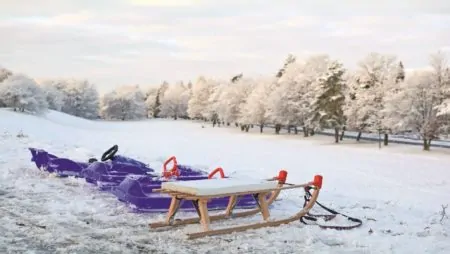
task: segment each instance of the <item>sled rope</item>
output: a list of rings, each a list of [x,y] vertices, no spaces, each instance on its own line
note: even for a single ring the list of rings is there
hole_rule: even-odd
[[[331,214],[312,214],[309,212],[304,216],[301,217],[300,220],[303,224],[307,225],[311,225],[313,224],[308,224],[305,220],[313,221],[321,228],[326,229],[347,230],[351,229],[356,228],[362,225],[362,220],[342,214],[323,205],[317,201],[315,203],[325,210]],[[324,218],[325,221],[329,221],[335,218],[338,214],[343,216],[347,218],[348,220],[356,223],[355,225],[349,226],[333,226],[321,225],[317,223],[318,218]],[[309,187],[305,187],[304,203],[303,207],[305,207],[309,201],[312,195],[310,192],[311,187],[307,186]]]

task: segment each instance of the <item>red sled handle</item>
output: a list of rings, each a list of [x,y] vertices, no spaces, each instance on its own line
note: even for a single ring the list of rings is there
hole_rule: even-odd
[[[163,176],[167,178],[171,177],[172,176],[178,176],[180,175],[179,172],[177,165],[177,161],[175,156],[171,156],[170,158],[166,160],[163,166]],[[167,165],[171,162],[173,162],[173,165],[171,169],[169,170],[167,170]]]
[[[223,169],[220,167],[219,167],[215,169],[208,175],[208,179],[211,179],[214,175],[218,173],[220,174],[220,178],[225,178],[225,175]]]

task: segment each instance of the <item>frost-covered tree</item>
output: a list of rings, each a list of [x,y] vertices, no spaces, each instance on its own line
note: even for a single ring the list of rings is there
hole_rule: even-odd
[[[423,150],[430,150],[430,144],[432,140],[437,138],[439,134],[441,123],[437,114],[437,107],[440,103],[440,87],[433,80],[434,76],[432,71],[417,71],[410,74],[406,81],[400,84],[401,92],[394,93],[389,93],[389,96],[385,98],[385,109],[383,110],[386,117],[386,122],[393,130],[398,131],[411,130],[420,134],[423,140]]]
[[[441,116],[450,116],[450,69],[448,56],[446,56],[443,52],[439,51],[438,52],[430,56],[430,63],[433,71],[433,79],[436,84],[440,87],[441,91],[441,97],[442,101],[440,106],[438,108],[439,112],[437,113]]]
[[[218,100],[219,102],[218,107],[220,108],[219,117],[228,123],[233,123],[238,124],[241,117],[241,111],[244,106],[249,95],[253,89],[255,85],[255,80],[248,78],[240,78],[234,83],[230,83],[226,85],[226,86],[220,95]],[[241,128],[248,131],[249,126],[250,122],[241,123]]]
[[[311,122],[318,125],[321,128],[334,128],[335,132],[335,142],[339,143],[339,130],[344,126],[345,122],[344,110],[345,96],[344,92],[346,87],[343,77],[345,70],[342,64],[337,61],[330,61],[326,72],[316,82],[318,83],[314,86],[314,92],[315,97],[311,105],[312,107],[312,113]]]
[[[190,97],[190,90],[181,82],[174,85],[169,86],[169,87],[165,93],[164,97],[161,103],[161,110],[160,115],[167,117],[173,117],[176,121],[179,116],[185,118],[187,115],[188,104]]]
[[[8,77],[14,74],[9,70],[0,66],[0,83],[2,82]]]
[[[101,101],[101,105],[100,114],[104,119],[113,120],[135,120],[145,118],[146,114],[145,95],[138,86],[121,86],[106,94],[102,97]]]
[[[442,51],[438,51],[430,56],[430,64],[432,68],[432,76],[433,82],[439,89],[439,106],[437,106],[437,114],[441,124],[440,128],[442,132],[448,134],[450,131],[450,73],[449,58]]]
[[[447,133],[450,125],[449,116],[445,111],[444,103],[450,96],[450,75],[447,57],[441,52],[431,55],[430,60],[431,70],[419,70],[414,72],[408,76],[398,89],[392,89],[388,91],[388,96],[386,99],[386,106],[384,112],[386,116],[386,121],[394,130],[399,131],[410,130],[420,135],[423,140],[423,150],[430,150],[431,141],[439,138],[440,134]]]
[[[204,76],[200,76],[192,88],[192,95],[189,100],[188,104],[188,108],[187,112],[189,117],[193,119],[205,119],[208,114],[208,105],[209,107],[208,101],[211,94],[213,90],[213,85],[214,87],[215,83],[212,79],[207,80]]]
[[[147,107],[148,117],[152,116],[150,117],[156,118],[160,117],[161,106],[161,102],[164,98],[164,96],[169,86],[168,82],[164,81],[159,87],[160,88],[150,88],[146,95],[145,102]]]
[[[267,99],[266,105],[265,118],[271,123],[275,124],[275,133],[278,135],[283,125],[289,124],[289,120],[291,117],[289,113],[289,108],[288,101],[283,99],[283,96],[286,96],[287,89],[281,88],[279,83],[275,83],[272,88],[270,93]]]
[[[84,118],[90,119],[94,119],[98,118],[99,114],[99,95],[97,90],[95,86],[86,80],[67,79],[63,82],[57,84],[57,88],[64,92],[64,96],[63,103],[61,111],[68,114]]]
[[[10,70],[3,68],[0,65],[0,87],[1,85],[1,84],[7,77],[12,75],[13,74]],[[1,96],[0,98],[0,107],[5,107],[6,105],[2,100]]]
[[[12,107],[15,111],[28,112],[40,114],[45,112],[48,105],[45,99],[45,95],[42,89],[37,84],[34,80],[25,75],[21,74],[13,74],[4,79],[0,87],[0,97],[3,101],[6,107]]]
[[[268,100],[267,116],[271,122],[275,123],[275,130],[278,134],[282,125],[287,126],[289,131],[293,126],[297,134],[297,126],[303,126],[304,135],[308,136],[310,124],[308,120],[310,117],[312,100],[314,96],[312,86],[317,78],[327,71],[329,57],[326,55],[314,55],[302,61],[297,61],[288,65],[284,71],[284,73],[278,80],[278,84],[274,89]]]
[[[160,104],[159,98],[158,93],[159,95],[159,88],[153,87],[152,86],[146,93],[145,102],[147,110],[147,117],[154,117],[158,116]]]
[[[351,129],[357,130],[361,133],[363,131],[376,132],[381,128],[385,129],[390,127],[384,124],[383,111],[385,92],[396,86],[399,74],[397,61],[395,56],[388,55],[384,55],[377,53],[371,53],[364,58],[358,63],[358,67],[352,74],[348,81],[349,91],[347,95],[352,99],[346,103],[345,112],[347,119],[346,125]],[[387,131],[385,134],[385,145],[387,145]]]
[[[260,128],[260,131],[262,134],[264,126],[268,123],[269,119],[266,114],[268,106],[267,101],[273,90],[274,89],[276,80],[273,78],[268,78],[266,79],[262,79],[256,80],[256,85],[254,89],[250,93],[246,101],[241,108],[241,122],[245,122],[253,124],[258,124]]]
[[[351,73],[347,73],[346,81],[347,79],[346,99],[344,108],[344,112],[346,116],[346,128],[353,130],[357,130],[358,132],[356,139],[358,141],[361,139],[362,132],[368,125],[368,118],[372,116],[367,111],[366,105],[367,101],[363,100],[363,91],[359,91],[366,88],[360,86],[358,82],[358,76],[353,72]]]
[[[213,122],[213,126],[214,128],[216,124],[218,124],[220,128],[220,123],[224,121],[221,117],[224,113],[224,107],[226,107],[226,105],[221,104],[221,103],[220,99],[222,94],[227,88],[227,83],[223,81],[216,81],[217,84],[212,87],[211,93],[208,99],[208,107],[205,114],[206,118],[211,120]]]
[[[62,89],[59,88],[62,88],[57,86],[65,81],[57,80],[44,80],[39,84],[42,88],[44,92],[48,106],[48,108],[54,110],[61,111],[64,100],[66,95],[65,94]]]

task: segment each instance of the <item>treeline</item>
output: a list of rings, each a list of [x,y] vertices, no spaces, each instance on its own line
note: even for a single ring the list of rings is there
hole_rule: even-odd
[[[0,71],[0,105],[12,107],[18,110],[42,113],[48,108],[91,119],[128,120],[163,117],[198,119],[212,122],[213,126],[224,124],[229,125],[233,124],[248,132],[250,126],[257,125],[262,133],[266,125],[274,125],[277,135],[283,127],[297,133],[301,131],[305,137],[321,129],[335,129],[335,143],[340,142],[343,130],[363,132],[384,132],[386,143],[389,134],[406,131],[418,134],[422,137],[425,150],[429,150],[431,142],[450,131],[450,73],[447,59],[442,52],[430,55],[430,68],[406,73],[403,64],[396,56],[372,53],[361,59],[355,69],[348,69],[338,60],[326,55],[316,55],[303,59],[298,59],[292,55],[288,56],[283,66],[272,75],[257,78],[247,77],[242,74],[236,75],[227,80],[219,80],[200,76],[193,84],[180,82],[169,85],[166,81],[158,87],[151,88],[145,91],[138,86],[125,86],[119,87],[103,96],[99,95],[94,85],[85,80],[48,80],[39,84],[30,78],[4,69]]]

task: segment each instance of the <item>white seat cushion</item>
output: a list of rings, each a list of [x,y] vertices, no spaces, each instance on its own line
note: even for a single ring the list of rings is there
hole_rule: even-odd
[[[185,181],[163,182],[161,186],[162,189],[174,191],[196,195],[200,196],[217,195],[229,193],[244,192],[263,190],[267,190],[272,189],[277,187],[277,181],[271,181],[250,179],[220,178],[210,179],[199,180]]]

